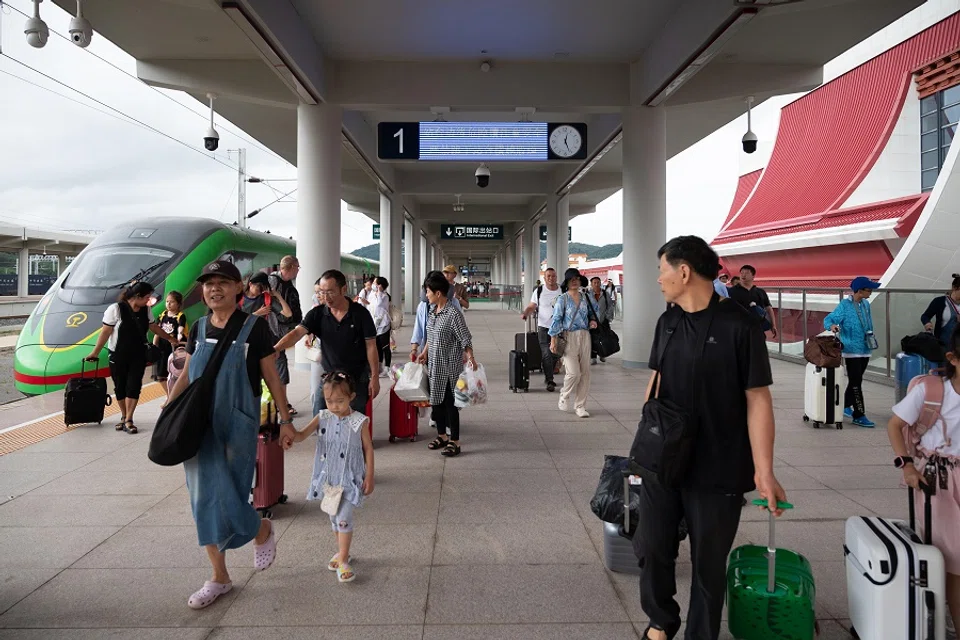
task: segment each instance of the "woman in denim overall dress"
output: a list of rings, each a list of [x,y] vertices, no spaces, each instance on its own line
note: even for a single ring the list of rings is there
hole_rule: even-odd
[[[170,396],[171,401],[204,372],[220,339],[227,333],[231,322],[244,321],[239,335],[227,352],[216,380],[211,424],[196,456],[184,463],[188,491],[200,545],[205,547],[213,568],[213,578],[189,598],[188,606],[195,609],[205,608],[233,588],[226,566],[225,552],[254,541],[254,567],[263,571],[274,562],[276,551],[274,528],[270,520],[261,518],[249,501],[255,466],[260,419],[259,392],[261,375],[275,399],[282,418],[282,432],[293,434],[284,389],[277,374],[269,326],[264,321],[237,309],[237,299],[243,289],[240,274],[232,263],[219,261],[206,266],[198,280],[202,284],[204,300],[212,313],[196,322],[190,334],[185,370]]]

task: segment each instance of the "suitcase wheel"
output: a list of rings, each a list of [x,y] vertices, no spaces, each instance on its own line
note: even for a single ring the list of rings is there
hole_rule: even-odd
[[[822,423],[818,422],[819,421],[815,421],[813,422],[813,426],[815,429],[819,429]]]
[[[395,436],[391,435],[387,438],[390,443],[394,443],[398,440],[397,439]]]
[[[415,434],[413,437],[412,435],[409,439],[410,442],[416,442],[417,438],[417,437]]]
[[[802,418],[804,422],[809,422],[809,417],[807,415],[803,415],[803,418]]]
[[[281,495],[278,499],[278,504],[286,504],[288,500],[288,496],[285,494],[281,494]]]
[[[841,422],[836,422],[835,425],[837,430],[842,430],[843,428],[843,423]]]
[[[269,519],[273,517],[272,511],[268,508],[263,508],[265,509],[259,509],[258,511],[260,514],[262,518],[266,518]]]

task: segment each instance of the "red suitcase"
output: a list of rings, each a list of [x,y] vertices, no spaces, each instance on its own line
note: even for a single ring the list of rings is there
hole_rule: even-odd
[[[283,504],[287,502],[287,495],[283,494],[284,474],[284,453],[279,441],[280,427],[276,419],[275,406],[273,413],[268,406],[268,418],[266,423],[260,427],[258,440],[254,482],[252,491],[254,507],[259,511],[262,517],[268,518],[272,517],[271,507],[277,504]]]
[[[403,438],[407,438],[412,442],[416,441],[418,434],[419,408],[412,403],[403,401],[391,387],[390,396],[389,419],[389,439],[391,443]]]
[[[370,435],[372,442],[373,436],[373,398],[369,398],[367,402],[365,410],[365,415],[369,418],[368,422],[368,426]]]

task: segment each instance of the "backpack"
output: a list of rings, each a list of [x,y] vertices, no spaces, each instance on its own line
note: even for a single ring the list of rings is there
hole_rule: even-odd
[[[925,434],[939,422],[942,426],[945,446],[950,446],[951,440],[947,434],[947,426],[941,415],[941,410],[944,397],[944,378],[935,374],[926,374],[913,377],[908,386],[908,395],[919,383],[925,383],[924,387],[925,391],[923,405],[919,416],[916,422],[903,428],[903,436],[909,455],[915,457],[921,437]]]

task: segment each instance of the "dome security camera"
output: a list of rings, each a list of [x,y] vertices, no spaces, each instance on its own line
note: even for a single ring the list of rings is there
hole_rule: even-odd
[[[49,30],[47,24],[40,18],[39,11],[39,5],[42,0],[33,0],[34,4],[34,16],[28,19],[25,25],[24,32],[29,45],[36,48],[41,48],[45,46],[49,38]]]
[[[490,182],[491,172],[485,164],[481,164],[475,172],[476,185],[481,188],[486,188]]]
[[[750,154],[754,153],[757,149],[758,142],[758,138],[756,134],[749,130],[742,138],[742,147],[744,152]]]
[[[215,127],[209,126],[204,137],[204,143],[206,151],[217,151],[219,144],[219,135]]]
[[[72,42],[76,45],[82,48],[89,46],[93,36],[93,31],[91,23],[82,15],[82,0],[77,0],[77,15],[71,19],[69,26],[69,34]]]

